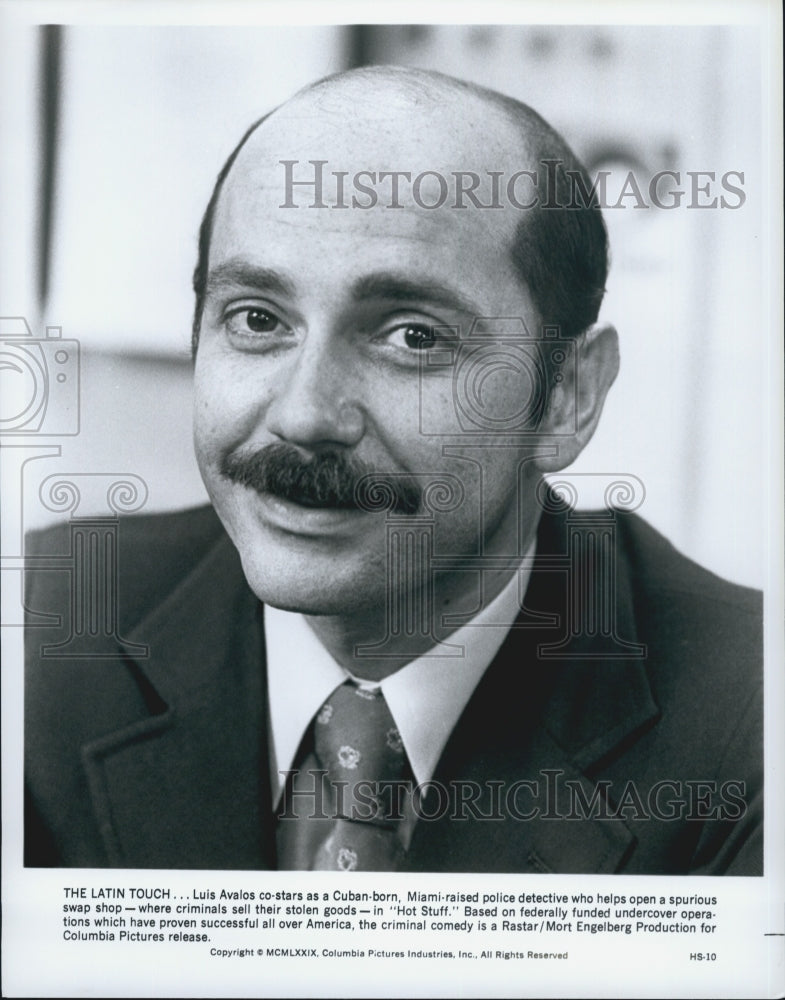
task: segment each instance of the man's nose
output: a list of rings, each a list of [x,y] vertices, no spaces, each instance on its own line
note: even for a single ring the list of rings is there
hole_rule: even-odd
[[[357,392],[357,380],[352,376],[348,347],[314,333],[308,335],[303,343],[291,353],[282,371],[266,416],[267,429],[283,440],[308,447],[323,444],[337,444],[349,447],[357,445],[365,431],[364,411]]]

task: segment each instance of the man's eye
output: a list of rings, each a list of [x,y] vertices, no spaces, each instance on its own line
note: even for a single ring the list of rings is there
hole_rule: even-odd
[[[232,333],[246,336],[273,333],[283,330],[283,325],[277,316],[267,310],[257,307],[247,307],[234,311],[227,319],[227,328]]]
[[[418,324],[413,323],[403,325],[393,331],[395,342],[402,343],[411,350],[424,350],[432,347],[436,344],[436,339],[433,327],[423,324]]]

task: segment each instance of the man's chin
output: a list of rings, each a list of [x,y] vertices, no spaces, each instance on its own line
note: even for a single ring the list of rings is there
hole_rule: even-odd
[[[375,594],[378,587],[368,577],[367,571],[361,574],[343,573],[333,565],[305,563],[294,556],[284,568],[276,563],[259,563],[254,559],[243,559],[243,567],[248,584],[261,602],[283,610],[318,616],[344,616],[354,614],[364,603],[369,594]],[[384,592],[383,588],[372,604],[384,606]]]

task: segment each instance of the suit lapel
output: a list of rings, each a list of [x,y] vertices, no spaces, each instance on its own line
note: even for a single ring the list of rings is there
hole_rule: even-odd
[[[528,625],[539,614],[558,612],[559,628],[565,628],[568,577],[563,573],[539,570],[533,572],[523,612],[482,680],[446,746],[433,779],[448,790],[449,812],[433,820],[422,820],[416,825],[406,866],[413,870],[608,873],[618,870],[635,846],[635,838],[623,821],[603,814],[605,790],[597,779],[601,766],[656,722],[658,714],[642,659],[599,658],[602,636],[577,636],[570,646],[570,659],[542,659],[537,647],[561,639],[558,629],[548,632]],[[634,644],[636,634],[628,569],[622,562],[616,566],[616,625],[620,636]],[[561,523],[546,517],[538,541],[538,553],[559,552]],[[422,804],[423,811],[442,812],[430,790]],[[455,793],[465,799],[456,816]]]
[[[83,747],[83,757],[99,826],[111,864],[125,867],[218,868],[266,868],[272,856],[271,824],[263,818],[260,804],[269,802],[261,608],[246,584],[235,549],[224,535],[169,598],[128,636],[128,646],[138,641],[150,647],[148,659],[127,662],[146,698],[151,715]]]

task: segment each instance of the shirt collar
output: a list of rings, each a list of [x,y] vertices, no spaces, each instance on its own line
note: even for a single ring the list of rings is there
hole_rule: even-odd
[[[445,745],[479,681],[497,653],[519,613],[529,578],[532,546],[521,566],[494,600],[446,639],[454,655],[445,655],[438,645],[384,679],[380,685],[399,732],[416,779],[420,785],[431,778]],[[279,799],[283,779],[279,772],[292,769],[299,745],[314,715],[333,690],[349,676],[325,649],[301,614],[264,606],[268,688],[270,769],[274,803]]]

